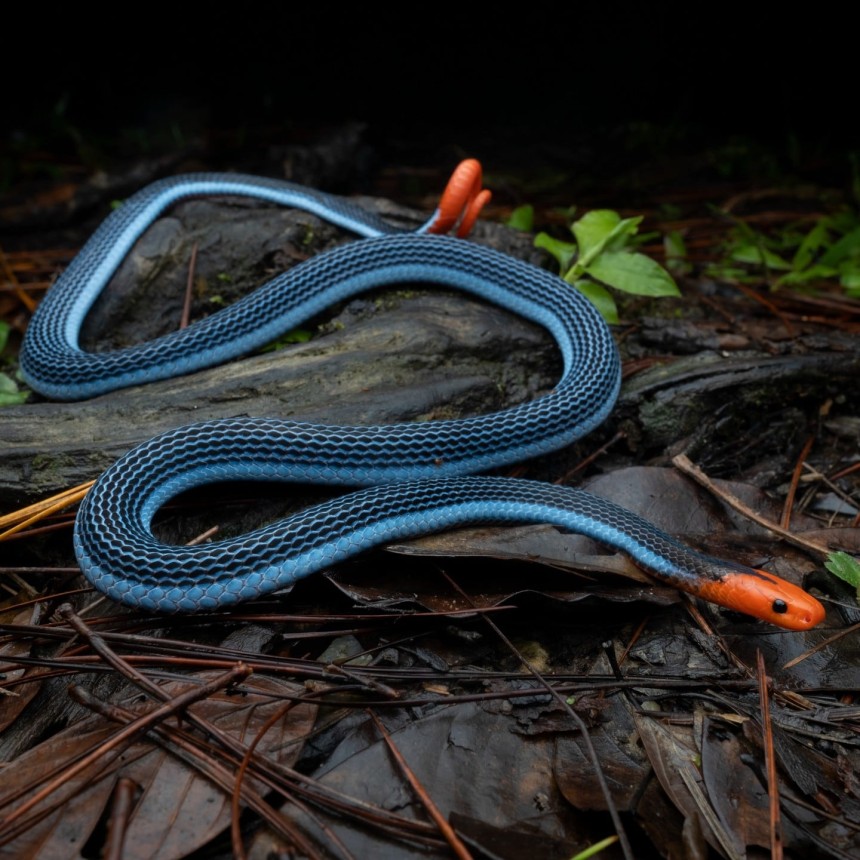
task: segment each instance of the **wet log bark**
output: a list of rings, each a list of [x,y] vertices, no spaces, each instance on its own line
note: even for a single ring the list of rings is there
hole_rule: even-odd
[[[4,409],[0,422],[0,504],[6,510],[93,478],[136,443],[171,428],[196,421],[241,415],[286,417],[323,423],[388,423],[479,414],[528,400],[551,388],[560,373],[560,362],[548,333],[499,309],[455,293],[410,287],[406,290],[377,291],[333,309],[327,317],[310,322],[314,339],[180,378],[119,391],[81,403],[34,402]],[[89,316],[81,339],[86,349],[109,349],[154,338],[179,326],[191,252],[198,249],[194,277],[194,317],[208,314],[304,259],[351,238],[309,214],[232,200],[191,200],[159,220],[139,242]],[[860,374],[860,354],[837,339],[815,344],[803,354],[733,356],[714,349],[637,374],[624,388],[611,422],[623,427],[636,445],[656,452],[679,442],[693,456],[713,438],[714,428],[730,414],[758,414],[788,404],[853,393]],[[497,225],[481,224],[476,239],[525,259],[537,259],[529,238]],[[418,214],[383,201],[364,202],[407,227],[421,222]],[[646,341],[674,330],[672,318],[644,323]]]
[[[313,339],[180,378],[118,391],[81,403],[34,402],[4,409],[0,426],[0,503],[6,509],[95,477],[125,451],[162,431],[191,422],[242,415],[285,417],[322,423],[361,424],[426,420],[492,411],[532,398],[552,387],[560,372],[560,362],[548,333],[497,308],[462,295],[409,285],[408,290],[378,291],[335,308],[326,319],[312,321]],[[309,214],[262,207],[250,203],[189,201],[158,222],[142,238],[88,317],[81,341],[87,350],[109,349],[154,338],[178,327],[192,247],[197,246],[194,315],[201,316],[297,263],[349,238]],[[482,227],[482,241],[529,257],[528,240],[502,228]],[[382,213],[411,225],[421,221],[414,214],[380,202]]]

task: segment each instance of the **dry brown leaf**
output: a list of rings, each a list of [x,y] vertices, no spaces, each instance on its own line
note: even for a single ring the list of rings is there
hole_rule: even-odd
[[[0,823],[0,843],[7,856],[67,859],[84,846],[103,815],[118,778],[128,777],[142,789],[130,819],[125,842],[124,860],[168,860],[185,856],[223,831],[230,823],[230,797],[179,759],[144,739],[119,752],[106,755],[96,766],[70,779],[34,811],[46,814],[11,841],[4,843],[11,831]],[[95,715],[41,743],[8,765],[0,800],[0,814],[5,818],[53,776],[54,770],[108,741],[118,728]],[[191,707],[194,713],[209,720],[240,743],[248,744],[275,710],[283,706],[283,693],[296,694],[297,686],[255,674],[242,684],[242,695],[221,693]],[[289,711],[286,717],[272,728],[257,747],[258,753],[270,755],[283,764],[293,763],[315,718],[316,706],[301,704]],[[127,708],[145,714],[154,705],[137,702]],[[33,787],[22,798],[13,797],[22,786]],[[168,684],[167,689],[178,692],[188,684]],[[203,673],[196,678],[209,680]]]
[[[636,713],[634,719],[643,745],[659,782],[672,801],[685,817],[698,817],[702,831],[708,842],[732,860],[743,860],[746,856],[746,847],[736,833],[729,831],[722,825],[705,792],[698,764],[700,754],[696,748],[689,729],[676,726],[669,727],[654,719]]]
[[[0,695],[0,733],[9,727],[39,691],[41,687],[39,679],[51,670],[35,667],[18,666],[10,668],[2,668],[3,680],[7,686],[7,691]],[[14,663],[14,658],[31,655],[33,643],[30,639],[12,637],[0,647],[0,666],[4,666],[7,659]],[[35,606],[18,612],[5,621],[9,624],[24,625],[35,624],[34,616],[38,611]],[[28,682],[9,685],[13,681],[18,681],[26,678]]]

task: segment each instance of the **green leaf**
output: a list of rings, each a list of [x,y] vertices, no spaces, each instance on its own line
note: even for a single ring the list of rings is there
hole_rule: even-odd
[[[860,227],[856,227],[833,244],[822,256],[819,261],[820,265],[838,266],[843,260],[855,257],[860,257]]]
[[[628,247],[632,247],[644,241],[648,241],[656,235],[653,233],[637,236],[639,226],[644,216],[638,216],[631,218],[621,219],[618,224],[610,236],[604,248],[609,251],[618,251]]]
[[[844,235],[852,231],[858,224],[858,215],[853,211],[849,209],[843,209],[827,217],[833,230],[840,235]]]
[[[691,270],[691,266],[687,259],[687,250],[683,237],[679,231],[670,231],[663,238],[663,244],[666,257],[666,265],[668,269],[678,274],[683,274],[687,273]]]
[[[290,344],[304,343],[309,342],[312,338],[312,332],[302,329],[293,329],[274,341],[271,342],[262,348],[259,352],[269,352],[276,351]]]
[[[680,295],[678,289],[669,272],[648,256],[631,251],[642,217],[622,219],[618,213],[610,210],[591,210],[570,227],[577,240],[576,244],[567,243],[540,232],[535,239],[535,246],[544,249],[558,261],[562,277],[587,297],[608,322],[618,323],[618,310],[612,295],[597,281],[633,294],[655,297]],[[683,242],[676,233],[675,247],[684,253]]]
[[[821,249],[830,246],[829,219],[821,218],[806,235],[800,243],[791,263],[793,270],[798,271],[807,268],[813,261]]]
[[[5,392],[0,391],[0,408],[6,406],[19,405],[25,403],[29,396],[29,392],[3,393]]]
[[[840,284],[847,289],[852,292],[860,288],[860,261],[848,260],[840,266]]]
[[[857,590],[858,599],[860,599],[860,562],[852,556],[844,552],[836,552],[830,554],[824,564],[827,570],[853,587]]]
[[[776,283],[777,287],[783,284],[799,284],[817,280],[823,280],[835,278],[840,272],[831,266],[827,266],[817,263],[799,271],[792,271],[780,277]]]
[[[585,272],[592,261],[606,250],[618,251],[627,246],[637,231],[642,217],[623,219],[613,210],[592,210],[573,224],[571,228],[579,243],[580,257],[575,265],[577,276]]]
[[[14,380],[5,373],[0,373],[0,406],[21,404],[25,402],[29,396],[29,392],[18,391],[18,387]]]
[[[686,246],[683,237],[679,231],[671,231],[664,236],[664,247],[667,257],[678,258],[685,258],[687,254]]]
[[[584,215],[572,225],[571,230],[576,238],[583,255],[590,253],[596,248],[600,248],[609,238],[621,222],[620,216],[612,210],[592,210]]]
[[[8,338],[11,327],[9,324],[4,321],[0,321],[0,353],[2,353],[5,348],[8,341]]]
[[[571,284],[593,304],[608,323],[617,324],[619,320],[616,304],[612,296],[604,287],[589,279],[580,279]]]
[[[616,244],[616,249],[626,244],[630,237],[635,235],[642,220],[642,215],[633,218],[621,219],[618,213],[612,210],[592,210],[584,215],[573,224],[571,229],[578,241],[582,254],[587,255],[600,250],[609,243]]]
[[[717,262],[705,266],[704,273],[707,277],[716,280],[737,281],[743,283],[751,279],[747,270],[736,266],[732,266],[722,262]]]
[[[754,265],[764,266],[769,269],[783,271],[788,271],[792,269],[791,264],[774,252],[766,248],[761,244],[741,242],[733,248],[730,257],[733,261]]]
[[[511,228],[525,232],[532,232],[534,224],[534,207],[528,203],[515,208],[507,220],[506,224]]]
[[[587,271],[589,275],[610,286],[631,294],[653,297],[674,296],[680,295],[678,288],[670,274],[659,263],[641,253],[613,252],[606,251],[593,261]]]
[[[575,256],[577,251],[577,245],[556,239],[545,232],[537,233],[534,242],[535,247],[541,248],[545,250],[554,257],[559,264],[561,274],[564,276],[571,266],[571,262]]]
[[[590,846],[572,857],[571,860],[591,860],[605,849],[616,843],[620,838],[614,834]]]

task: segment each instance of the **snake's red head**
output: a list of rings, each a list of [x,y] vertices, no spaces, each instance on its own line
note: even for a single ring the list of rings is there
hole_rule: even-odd
[[[802,631],[812,628],[825,618],[825,610],[821,603],[799,587],[763,570],[746,568],[732,573],[718,580],[711,580],[697,589],[697,594],[705,599],[730,609],[744,613],[789,630]]]

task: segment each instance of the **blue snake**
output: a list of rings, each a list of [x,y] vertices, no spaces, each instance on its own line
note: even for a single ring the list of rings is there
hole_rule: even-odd
[[[560,449],[595,429],[610,414],[620,387],[620,363],[610,330],[592,305],[557,276],[486,247],[446,235],[437,235],[439,212],[415,233],[405,233],[345,199],[281,181],[229,174],[203,174],[163,179],[135,194],[105,220],[40,303],[27,331],[20,358],[23,377],[34,390],[54,399],[80,399],[213,366],[257,349],[335,302],[376,287],[413,282],[442,284],[484,298],[546,328],[554,336],[563,360],[563,375],[553,390],[536,400],[498,412],[464,419],[375,426],[329,426],[269,418],[232,418],[172,429],[130,451],[102,475],[83,501],[75,525],[74,546],[82,571],[96,588],[127,605],[163,612],[214,610],[269,593],[373,546],[460,525],[479,523],[546,523],[585,534],[625,552],[654,577],[673,586],[790,629],[805,629],[821,621],[824,609],[801,589],[768,573],[699,554],[629,511],[583,491],[520,479],[472,475]],[[306,210],[363,237],[298,265],[219,313],[150,342],[106,353],[86,353],[78,345],[78,333],[86,314],[134,243],[165,209],[183,199],[205,195],[246,196]],[[149,524],[159,507],[185,489],[224,480],[292,481],[366,487],[245,535],[199,546],[165,546],[154,537]]]

